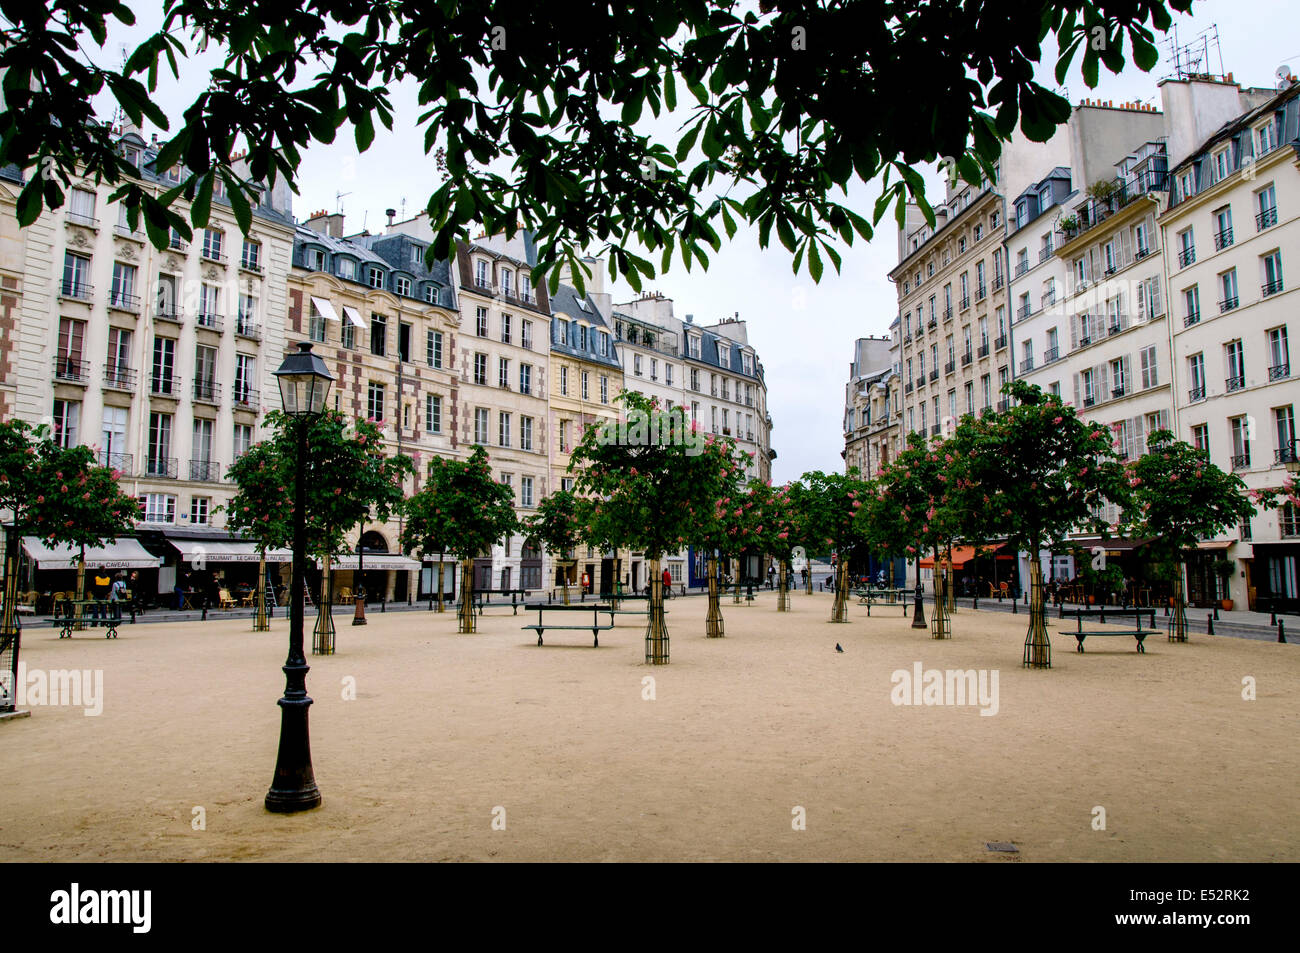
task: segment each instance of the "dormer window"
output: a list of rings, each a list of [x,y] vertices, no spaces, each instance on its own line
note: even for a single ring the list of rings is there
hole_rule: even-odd
[[[688,338],[688,353],[691,358],[700,359],[700,339],[698,335],[690,335]]]
[[[124,156],[127,162],[137,169],[140,167],[141,155],[141,150],[135,146],[125,145],[122,150]]]
[[[1258,155],[1262,155],[1272,149],[1275,144],[1273,132],[1274,126],[1272,120],[1270,120],[1256,129],[1258,143]]]
[[[326,254],[323,250],[315,249],[311,249],[308,253],[308,257],[310,266],[313,270],[322,271],[326,270]]]
[[[410,297],[411,289],[411,279],[404,276],[395,276],[395,291],[398,295]]]
[[[384,288],[384,274],[382,269],[373,266],[369,268],[368,277],[368,283],[371,288],[380,289]]]
[[[488,270],[488,261],[481,259],[475,260],[475,284],[480,288],[485,289],[489,287]]]
[[[513,273],[508,269],[503,269],[501,273],[501,279],[502,293],[506,296],[513,297],[513,283],[512,279]]]
[[[522,274],[520,276],[520,290],[519,297],[522,301],[531,303],[533,300],[533,295],[530,277]]]
[[[415,245],[411,245],[411,264],[422,264],[423,254],[423,250],[421,246]]]
[[[424,298],[427,303],[436,304],[438,299],[438,286],[430,284],[425,287]]]
[[[348,258],[340,258],[338,261],[338,273],[340,277],[350,280],[355,280],[356,276],[356,262]]]
[[[719,364],[725,367],[730,367],[729,353],[729,349],[727,345],[719,343],[718,346],[718,352]]]

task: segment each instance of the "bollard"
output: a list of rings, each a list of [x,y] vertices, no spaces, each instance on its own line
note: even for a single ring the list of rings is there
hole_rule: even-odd
[[[1277,642],[1285,644],[1286,640],[1284,630],[1284,626],[1280,620],[1277,627],[1278,629],[1278,637]]]
[[[1207,634],[1213,635],[1214,633],[1213,620],[1213,614],[1207,612]]]
[[[1153,607],[1150,611],[1150,627],[1154,629],[1156,625],[1155,616],[1155,611]]]
[[[1270,617],[1270,625],[1274,626],[1278,626],[1278,621],[1275,609],[1271,610]]]
[[[381,600],[381,613],[386,613],[386,600]]]
[[[972,607],[973,611],[978,611],[978,591],[976,591],[973,597],[973,602]]]
[[[1220,621],[1219,610],[1219,606],[1216,604],[1213,608],[1213,616],[1216,621]]]
[[[1018,600],[1013,596],[1011,600],[1012,604],[1012,614],[1018,614]]]
[[[1105,604],[1103,603],[1099,608],[1099,621],[1101,624],[1105,624]]]
[[[201,608],[201,621],[207,621],[207,605],[205,601]]]

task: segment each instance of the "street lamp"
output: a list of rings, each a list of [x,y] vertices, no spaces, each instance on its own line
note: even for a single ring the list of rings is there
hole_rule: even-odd
[[[1290,451],[1285,453],[1285,458],[1284,463],[1287,471],[1293,474],[1300,473],[1300,458],[1297,457],[1297,449],[1298,443],[1296,440],[1292,440],[1288,449]]]
[[[364,548],[363,544],[364,532],[364,524],[363,522],[357,545],[358,566],[354,591],[354,617],[352,621],[353,626],[366,625],[365,606],[367,596],[364,585]]]
[[[283,670],[286,676],[285,695],[278,703],[282,712],[281,730],[274,779],[265,799],[266,810],[278,813],[291,813],[318,807],[322,798],[315,782],[310,753],[308,710],[313,701],[306,693],[305,679],[309,669],[303,651],[304,609],[304,566],[306,543],[306,480],[304,472],[308,453],[308,432],[312,423],[323,411],[327,394],[334,379],[323,360],[312,352],[310,342],[299,342],[299,352],[288,354],[276,374],[284,411],[294,422],[297,432],[297,465],[295,469],[289,652]]]

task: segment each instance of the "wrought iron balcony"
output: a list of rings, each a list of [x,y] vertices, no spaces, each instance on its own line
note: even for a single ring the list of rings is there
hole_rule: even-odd
[[[1278,448],[1275,452],[1275,464],[1281,464],[1296,463],[1300,460],[1297,456],[1297,448],[1296,441],[1294,439],[1286,446]]]
[[[221,385],[211,380],[199,379],[194,382],[193,389],[193,399],[198,402],[214,404],[220,404]]]
[[[1261,231],[1277,223],[1277,210],[1275,205],[1274,207],[1263,210],[1255,216],[1257,231]]]
[[[996,338],[994,343],[995,347],[995,350],[1002,350],[1006,348],[1008,343],[1008,337],[1004,334]]]
[[[1048,349],[1044,354],[1044,365],[1050,364],[1058,360],[1060,356],[1059,351],[1059,347],[1053,347]]]
[[[261,274],[263,270],[262,264],[255,258],[241,257],[240,264],[240,268],[254,273]]]
[[[68,223],[82,226],[94,229],[98,229],[99,223],[95,217],[69,210],[66,214],[66,219]]]
[[[1245,453],[1232,455],[1230,459],[1231,467],[1233,471],[1244,470],[1250,468],[1250,458],[1249,451]]]
[[[939,376],[939,371],[936,367],[935,369],[931,370],[929,374],[929,381],[932,382],[937,381]]]
[[[973,361],[973,353],[968,350],[962,354],[961,363],[963,367],[969,366]]]
[[[953,308],[950,306],[946,306],[943,312],[943,321],[948,322],[952,319],[953,313]]]
[[[99,465],[127,473],[132,472],[133,456],[128,453],[112,452],[100,450],[97,456]]]
[[[960,300],[960,309],[964,311],[969,309],[971,304],[971,299],[969,295],[964,295]]]
[[[1189,390],[1189,401],[1194,402],[1205,399],[1206,394],[1204,384],[1198,387],[1194,387]]]
[[[1108,335],[1115,335],[1120,333],[1124,330],[1122,318],[1114,321],[1108,324]]]
[[[122,364],[115,364],[109,363],[104,365],[104,388],[127,391],[134,391],[137,383],[137,371]]]
[[[1245,388],[1245,379],[1244,375],[1238,375],[1236,376],[1228,377],[1225,382],[1225,390],[1229,393]]]
[[[975,300],[978,301],[983,300],[987,295],[987,288],[985,284],[981,284],[976,287]]]
[[[1185,314],[1183,321],[1184,327],[1189,327],[1199,322],[1201,318],[1199,310],[1193,310]]]
[[[1083,334],[1079,339],[1078,345],[1080,348],[1090,346],[1092,342],[1091,336],[1088,334]]]
[[[141,300],[139,296],[124,293],[117,290],[111,290],[108,299],[108,307],[115,309],[135,313],[139,313],[141,309]]]
[[[146,458],[143,476],[171,479],[178,479],[178,459],[151,455]]]
[[[188,250],[188,242],[173,234],[169,242],[169,249],[184,252]]]
[[[174,305],[169,304],[158,307],[155,311],[155,318],[159,320],[171,322],[179,324],[182,320],[182,312]]]
[[[1018,320],[1024,320],[1032,313],[1029,304],[1024,304],[1016,311]]]
[[[215,248],[206,244],[202,248],[201,255],[202,259],[208,261],[225,265],[224,264],[228,261],[226,256],[219,246]]]
[[[1017,262],[1016,268],[1014,273],[1017,278],[1028,272],[1030,266],[1028,260],[1022,260]]]
[[[1262,285],[1262,297],[1268,297],[1283,290],[1283,280],[1278,278]]]
[[[937,424],[933,424],[930,428],[930,433],[932,436],[936,436],[940,433],[941,425]]]
[[[1180,267],[1186,267],[1195,262],[1196,258],[1195,250],[1194,246],[1187,246],[1180,250],[1177,257],[1178,261]]]
[[[1119,398],[1124,396],[1126,392],[1125,386],[1121,384],[1112,388],[1112,398]]]
[[[1231,296],[1218,302],[1220,313],[1225,313],[1238,307],[1239,301],[1238,296]]]
[[[996,408],[1000,412],[1004,412],[1010,409],[1010,398],[1003,398],[997,402]]]
[[[220,333],[223,327],[223,316],[213,313],[206,313],[200,312],[196,317],[196,326],[202,328]]]
[[[945,374],[950,374],[954,373],[955,369],[955,362],[950,360],[951,361],[946,362],[944,370],[945,370]]]
[[[190,481],[207,482],[220,482],[220,464],[215,462],[203,460],[191,460],[189,467],[189,477]]]
[[[86,383],[88,376],[88,363],[78,358],[74,358],[70,356],[58,356],[53,361],[55,378],[59,381],[65,382]]]
[[[1283,379],[1289,376],[1289,362],[1272,365],[1269,368],[1269,381],[1271,382]]]
[[[254,320],[241,316],[236,320],[235,331],[236,335],[253,340],[260,340],[261,336],[261,330],[259,325]]]
[[[933,315],[927,320],[927,326],[929,329],[933,329],[937,327],[938,323],[937,316]]]
[[[171,374],[160,374],[156,373],[151,376],[150,383],[150,391],[153,396],[165,397],[178,400],[181,392],[181,380],[178,376]]]
[[[993,292],[994,291],[1000,290],[1004,285],[1005,280],[1003,276],[999,274],[994,277],[992,285]]]
[[[1034,368],[1034,362],[1032,357],[1023,359],[1020,365],[1020,370],[1022,374],[1030,371]]]
[[[1083,398],[1083,407],[1091,407],[1096,403],[1096,399],[1094,395],[1090,394],[1086,394]]]
[[[93,297],[93,286],[88,283],[74,280],[64,280],[61,285],[61,297],[82,301],[90,301]]]
[[[1232,226],[1228,226],[1214,233],[1214,245],[1216,250],[1221,250],[1232,245],[1234,241]]]
[[[979,358],[984,358],[988,356],[990,352],[990,345],[986,342],[980,345],[977,350],[977,354]]]

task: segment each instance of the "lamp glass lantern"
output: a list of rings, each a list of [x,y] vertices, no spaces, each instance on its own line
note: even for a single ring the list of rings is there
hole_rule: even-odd
[[[312,352],[311,342],[298,342],[298,352],[288,354],[275,374],[280,389],[284,413],[296,417],[319,416],[323,411],[328,392],[335,379],[322,358]]]

